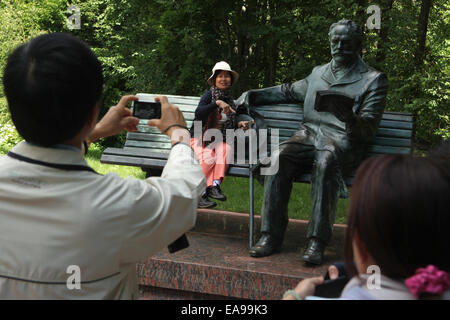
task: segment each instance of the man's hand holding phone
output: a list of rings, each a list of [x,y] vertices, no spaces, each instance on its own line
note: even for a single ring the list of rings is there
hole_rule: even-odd
[[[157,96],[154,100],[161,103],[161,115],[160,119],[152,119],[148,121],[148,125],[156,127],[164,134],[170,137],[172,145],[176,143],[181,142],[190,146],[190,133],[186,126],[186,122],[182,113],[175,105],[169,103],[166,96]],[[169,253],[173,253],[188,247],[189,243],[185,234],[184,234],[168,246]]]
[[[137,126],[139,122],[139,119],[133,116],[131,110],[127,108],[127,104],[132,101],[137,101],[139,98],[133,95],[128,95],[122,97],[117,105],[110,108],[106,114],[103,117],[96,125],[88,137],[89,143],[97,140],[101,138],[107,137],[119,134],[124,128],[128,131],[137,131]]]

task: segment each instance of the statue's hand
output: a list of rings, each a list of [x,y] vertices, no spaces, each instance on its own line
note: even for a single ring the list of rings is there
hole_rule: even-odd
[[[241,107],[248,109],[249,105],[250,107],[249,95],[249,91],[247,91],[243,93],[242,94],[235,102],[236,108],[243,108]]]

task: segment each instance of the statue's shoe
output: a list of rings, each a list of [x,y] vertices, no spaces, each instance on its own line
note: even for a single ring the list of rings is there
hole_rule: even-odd
[[[256,258],[261,257],[268,256],[274,253],[282,251],[281,250],[281,241],[277,241],[275,238],[270,235],[266,234],[263,234],[257,244],[250,249],[249,253],[251,257],[255,257]]]
[[[325,248],[325,246],[322,241],[321,241],[317,238],[311,238],[309,241],[308,245],[301,259],[305,262],[317,265],[321,265],[323,260],[323,256]]]

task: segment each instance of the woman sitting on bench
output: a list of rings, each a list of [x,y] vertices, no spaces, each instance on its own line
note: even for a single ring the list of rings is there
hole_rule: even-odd
[[[246,114],[248,111],[243,108],[236,109],[230,88],[238,80],[239,74],[232,69],[228,63],[222,61],[215,64],[212,70],[212,74],[207,81],[211,88],[203,94],[196,110],[194,122],[191,128],[191,138],[190,143],[201,166],[207,181],[207,188],[200,200],[198,206],[200,208],[211,208],[217,205],[214,201],[210,201],[208,197],[222,201],[226,201],[226,196],[221,192],[220,185],[223,181],[230,162],[228,159],[231,153],[231,149],[230,145],[226,144],[226,129],[240,129],[247,130],[253,122],[252,118]],[[204,140],[204,135],[208,129],[218,129],[222,133],[223,141],[216,141],[207,137]],[[201,133],[194,131],[196,120],[197,122],[197,128],[201,128]],[[214,136],[214,132],[210,131],[209,136]],[[199,121],[202,126],[198,126]]]

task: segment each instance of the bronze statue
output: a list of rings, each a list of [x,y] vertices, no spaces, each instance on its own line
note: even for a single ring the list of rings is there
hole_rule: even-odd
[[[280,251],[288,221],[287,209],[294,177],[306,171],[312,171],[312,199],[313,205],[307,231],[308,243],[302,258],[305,263],[322,264],[323,253],[332,236],[332,228],[335,218],[338,196],[347,192],[342,176],[353,171],[363,159],[368,145],[375,134],[384,109],[388,83],[385,74],[375,70],[363,62],[359,55],[362,41],[362,30],[354,21],[342,20],[331,25],[329,35],[332,59],[330,63],[315,67],[309,76],[303,80],[268,88],[246,91],[238,100],[238,104],[249,106],[264,104],[289,103],[303,103],[304,117],[300,129],[288,140],[281,143],[279,157],[270,161],[279,161],[279,172],[270,176],[264,176],[264,198],[261,212],[262,218],[261,237],[255,246],[250,249],[250,255],[254,257],[262,257]],[[340,107],[339,103],[333,108],[328,108],[318,105],[316,99],[318,92],[341,94],[353,99],[349,107]]]

